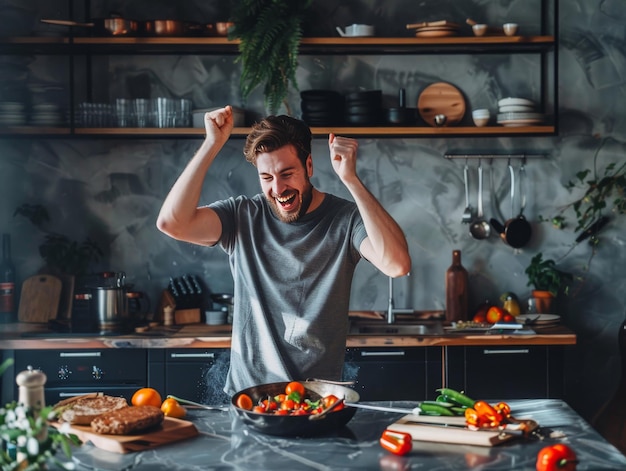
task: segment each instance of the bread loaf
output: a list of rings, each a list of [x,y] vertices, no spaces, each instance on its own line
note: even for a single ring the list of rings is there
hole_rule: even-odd
[[[131,406],[103,414],[91,421],[91,428],[94,432],[102,434],[125,435],[142,431],[155,426],[161,424],[164,419],[164,414],[159,408],[152,406]]]
[[[62,401],[55,405],[55,409],[59,414],[60,421],[68,422],[75,425],[89,425],[94,419],[102,414],[128,407],[128,404],[125,398],[110,396],[99,393],[75,397]]]

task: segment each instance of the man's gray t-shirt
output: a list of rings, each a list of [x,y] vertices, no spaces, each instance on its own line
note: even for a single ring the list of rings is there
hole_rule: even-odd
[[[219,243],[228,255],[234,280],[235,309],[233,318],[230,368],[224,389],[229,395],[256,384],[311,378],[339,380],[342,372],[348,323],[349,298],[354,271],[361,257],[358,248],[367,235],[356,204],[326,193],[320,206],[293,223],[282,222],[274,214],[264,196],[230,198],[210,205],[217,213],[222,223],[222,235]]]

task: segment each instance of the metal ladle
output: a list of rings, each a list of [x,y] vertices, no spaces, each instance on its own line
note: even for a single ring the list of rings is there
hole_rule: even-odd
[[[480,240],[488,238],[490,235],[491,229],[489,223],[484,219],[483,208],[483,173],[481,161],[479,159],[478,174],[478,201],[477,218],[470,226],[470,234],[476,239]]]
[[[473,216],[473,212],[469,200],[469,192],[468,169],[469,171],[468,165],[466,160],[464,171],[464,177],[465,197],[466,207],[462,216],[462,222],[468,224],[472,222]]]

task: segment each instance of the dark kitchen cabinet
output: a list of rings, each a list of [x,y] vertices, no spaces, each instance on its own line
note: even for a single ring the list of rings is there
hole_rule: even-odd
[[[387,400],[422,400],[435,398],[435,389],[442,386],[441,376],[441,349],[436,347],[373,347],[369,348],[348,348],[344,366],[343,381],[354,381],[354,388],[360,395],[360,399],[364,401]]]
[[[229,400],[229,396],[224,393],[223,389],[230,362],[230,349],[165,349],[164,389],[165,395],[171,394],[186,399],[205,404],[213,405],[226,404]]]
[[[565,346],[526,346],[512,345],[510,346],[484,346],[444,347],[446,359],[446,385],[454,389],[465,391],[470,397],[485,399],[563,398],[564,388],[563,358]]]
[[[72,349],[64,350],[14,350],[14,370],[16,374],[25,370],[30,366],[41,370],[46,374],[45,399],[47,404],[54,404],[59,401],[73,396],[96,392],[102,392],[109,395],[122,396],[130,400],[134,392],[147,384],[147,351],[143,349],[106,349],[84,350]],[[14,383],[14,397],[18,399],[18,386]]]

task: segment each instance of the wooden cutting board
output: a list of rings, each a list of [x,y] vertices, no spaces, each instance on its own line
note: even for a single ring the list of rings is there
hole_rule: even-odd
[[[188,421],[169,417],[165,417],[163,423],[159,428],[153,429],[144,433],[132,435],[113,435],[99,434],[92,431],[90,426],[72,425],[70,428],[70,433],[74,433],[84,442],[90,441],[98,448],[111,452],[125,454],[125,453],[142,451],[190,438],[200,434],[194,424]],[[58,423],[52,426],[59,427]]]
[[[465,419],[462,417],[445,417],[419,416],[408,414],[386,428],[411,434],[413,440],[420,441],[457,444],[484,446],[494,446],[520,437],[516,435],[504,434],[498,431],[486,430],[471,430],[465,426]],[[427,423],[423,420],[427,418]]]
[[[30,277],[24,281],[22,285],[18,315],[19,322],[36,323],[45,323],[57,316],[62,288],[62,283],[60,279],[51,275],[42,274]]]
[[[447,117],[446,126],[454,125],[461,121],[465,114],[466,108],[465,100],[460,90],[448,83],[442,82],[437,82],[428,86],[420,93],[417,105],[419,113],[423,120],[431,126],[435,126],[435,115],[442,114]]]

